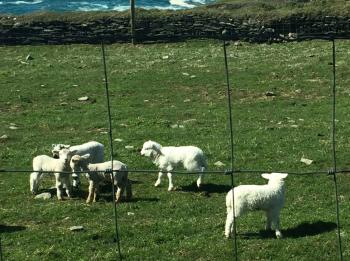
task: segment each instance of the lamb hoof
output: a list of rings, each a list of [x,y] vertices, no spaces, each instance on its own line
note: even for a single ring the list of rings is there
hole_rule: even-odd
[[[276,238],[278,239],[282,239],[283,237],[283,236],[280,232],[276,232]]]
[[[154,185],[155,187],[159,187],[160,183],[160,182],[157,181]]]
[[[168,191],[174,191],[176,189],[174,187],[170,187],[169,186]]]

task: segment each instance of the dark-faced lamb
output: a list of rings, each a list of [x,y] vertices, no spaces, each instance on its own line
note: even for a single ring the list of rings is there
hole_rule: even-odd
[[[100,163],[104,161],[104,145],[98,142],[94,141],[90,141],[79,145],[74,145],[74,146],[62,144],[52,144],[52,154],[54,158],[58,158],[59,156],[59,151],[65,148],[75,152],[75,155],[79,155],[81,156],[86,154],[90,154],[89,161],[91,163]],[[77,172],[72,175],[73,180],[72,184],[74,188],[78,188],[80,184],[80,176]]]
[[[70,162],[70,166],[73,172],[79,171],[83,171],[87,173],[86,175],[89,181],[89,193],[88,197],[86,201],[88,203],[95,202],[98,195],[100,183],[107,181],[112,181],[112,178],[110,174],[106,173],[107,170],[112,170],[112,166],[113,168],[114,184],[117,188],[116,193],[116,203],[120,202],[122,194],[126,189],[126,199],[130,200],[132,196],[132,192],[131,183],[128,177],[128,170],[127,165],[117,160],[100,163],[89,163],[89,159],[90,155],[88,154],[82,156],[76,155],[72,157]]]

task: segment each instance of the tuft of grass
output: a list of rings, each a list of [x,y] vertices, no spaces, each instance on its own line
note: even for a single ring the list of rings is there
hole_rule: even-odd
[[[131,46],[115,44],[106,47],[111,104],[113,139],[120,138],[122,142],[114,142],[115,157],[124,162],[132,169],[155,169],[150,161],[140,156],[137,150],[145,140],[152,139],[166,145],[198,145],[208,155],[209,170],[219,170],[213,163],[220,161],[226,164],[221,171],[230,167],[230,147],[222,43],[215,41],[191,41],[182,43]],[[332,67],[331,43],[324,41],[264,45],[249,44],[231,45],[227,51],[232,85],[235,169],[258,169],[270,171],[326,171],[333,166],[330,139]],[[7,139],[0,139],[0,169],[31,169],[31,159],[38,154],[49,154],[52,143],[78,144],[91,140],[96,140],[106,145],[106,161],[109,154],[107,131],[107,114],[100,46],[87,45],[66,45],[62,46],[22,46],[0,47],[0,136],[7,135]],[[117,205],[122,256],[127,260],[232,260],[233,244],[223,236],[225,217],[225,196],[230,187],[230,177],[222,175],[206,175],[204,188],[198,191],[195,186],[195,176],[175,175],[174,180],[177,191],[167,192],[167,181],[159,188],[154,188],[155,174],[129,173],[133,184],[134,198],[132,202]],[[110,192],[108,187],[103,190],[98,203],[85,205],[87,182],[83,179],[82,193],[76,192],[73,199],[59,202],[54,198],[47,201],[35,200],[29,191],[29,173],[0,173],[0,226],[2,249],[5,260],[115,260],[114,223]],[[277,240],[263,231],[265,220],[262,212],[249,213],[238,220],[238,251],[240,260],[316,260],[332,260],[337,258],[337,243],[333,178],[321,173],[313,176],[290,175],[286,181],[286,205],[281,214],[281,224],[285,239]],[[347,41],[336,41],[337,95],[337,169],[348,168],[349,104],[349,50]],[[350,257],[349,246],[349,175],[338,175],[342,236],[345,260]],[[257,174],[240,173],[235,175],[235,184],[264,184],[264,180]],[[53,177],[47,176],[41,186],[42,192],[54,185]],[[69,231],[69,226],[83,225],[85,230],[75,233]],[[310,167],[300,162],[301,156],[314,160]],[[78,97],[89,96],[88,102],[78,102]],[[133,150],[125,149],[126,144],[134,146]],[[273,92],[276,96],[266,96],[266,92]],[[25,60],[29,53],[34,60]],[[10,130],[11,123],[19,128]],[[177,124],[185,128],[171,128]]]

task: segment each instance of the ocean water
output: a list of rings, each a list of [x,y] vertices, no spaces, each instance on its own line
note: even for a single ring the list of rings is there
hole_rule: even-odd
[[[59,12],[76,11],[123,11],[129,9],[130,4],[129,0],[61,0],[18,0],[20,1],[12,0],[0,0],[0,13],[4,14],[24,14],[36,12],[51,11]],[[208,3],[213,2],[213,0],[135,0],[136,6],[137,8],[152,9],[174,9],[172,10],[188,9]]]

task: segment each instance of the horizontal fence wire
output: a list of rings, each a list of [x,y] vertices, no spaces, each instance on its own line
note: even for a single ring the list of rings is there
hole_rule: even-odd
[[[189,172],[187,171],[167,171],[173,174],[182,175],[187,175],[212,174],[216,174],[231,175],[231,173],[235,174],[244,173],[249,173],[253,174],[278,172],[279,173],[287,173],[290,175],[302,176],[309,175],[332,175],[333,173],[342,174],[350,174],[350,169],[342,169],[334,171],[333,169],[329,170],[310,171],[302,172],[298,172],[282,170],[273,170],[275,171],[269,170],[237,169],[235,170],[227,169],[225,170],[216,170],[194,171]],[[144,173],[151,174],[160,172],[160,170],[140,169],[131,169],[127,170],[113,170],[113,172],[118,172],[139,173]],[[42,173],[49,174],[53,174],[57,173],[62,174],[74,174],[72,173],[81,174],[85,174],[90,171],[43,171]],[[0,173],[31,173],[36,171],[31,170],[11,169],[0,169]],[[110,169],[105,171],[92,171],[98,173],[111,173]]]

